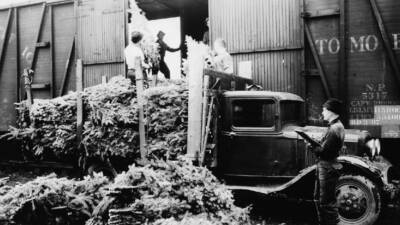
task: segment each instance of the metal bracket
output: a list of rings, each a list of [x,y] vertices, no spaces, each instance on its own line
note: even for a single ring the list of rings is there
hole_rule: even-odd
[[[36,43],[35,47],[36,46],[38,48],[43,48],[50,47],[50,42],[48,41],[44,42],[40,42]]]

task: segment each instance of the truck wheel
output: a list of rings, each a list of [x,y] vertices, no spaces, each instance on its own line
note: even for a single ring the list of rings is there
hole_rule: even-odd
[[[339,178],[338,183],[336,189],[336,195],[339,213],[340,222],[338,223],[341,225],[371,225],[375,223],[379,216],[381,208],[381,201],[380,194],[378,189],[372,181],[367,178],[363,176],[355,175],[344,175]]]

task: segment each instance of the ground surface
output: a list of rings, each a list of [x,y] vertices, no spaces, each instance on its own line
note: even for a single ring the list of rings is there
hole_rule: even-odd
[[[255,224],[264,225],[279,225],[283,224],[288,225],[311,225],[316,224],[316,217],[315,207],[310,203],[299,203],[289,202],[284,200],[270,199],[264,199],[263,202],[258,202],[257,205],[253,206],[252,214]],[[400,211],[398,210],[386,208],[383,213],[376,225],[400,225]]]
[[[313,205],[309,203],[305,203],[289,202],[285,200],[279,200],[277,199],[254,197],[258,199],[253,199],[246,197],[246,199],[241,199],[239,195],[237,201],[241,206],[245,206],[253,202],[252,209],[252,220],[254,225],[311,225],[315,224],[315,209]],[[40,170],[36,169],[34,170],[24,169],[2,168],[0,171],[0,186],[2,178],[9,178],[2,184],[13,186],[19,183],[25,183],[39,176],[48,174],[54,171],[46,170]],[[400,212],[393,210],[386,210],[381,219],[377,225],[396,225],[400,224]]]

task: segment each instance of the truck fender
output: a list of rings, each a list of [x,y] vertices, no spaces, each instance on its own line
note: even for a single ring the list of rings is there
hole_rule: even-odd
[[[228,185],[229,189],[238,191],[239,190],[245,191],[249,191],[265,195],[277,194],[281,193],[287,196],[299,196],[306,195],[311,198],[313,193],[314,188],[315,174],[317,166],[313,165],[304,169],[295,177],[288,182],[277,187],[272,188],[264,186],[260,186],[256,187],[252,186],[240,186]],[[366,176],[378,185],[383,186],[387,184],[387,180],[384,175],[391,166],[391,164],[385,160],[382,160],[381,165],[379,165],[375,162],[369,161],[370,160],[365,158],[354,156],[339,156],[338,161],[342,166],[341,173],[358,174]],[[306,190],[306,193],[299,193],[300,190]]]
[[[298,175],[289,181],[279,186],[270,187],[268,186],[258,186],[228,185],[228,189],[235,191],[248,191],[264,195],[274,195],[278,194],[283,193],[290,195],[288,192],[292,192],[298,195],[300,190],[311,190],[311,194],[313,193],[314,181],[315,176],[316,164],[306,168],[300,171]],[[309,186],[306,189],[303,185]]]
[[[384,158],[380,156],[373,160],[372,161],[367,158],[360,157],[351,155],[352,156],[339,156],[337,160],[342,166],[339,170],[341,175],[360,175],[364,176],[369,179],[375,184],[382,190],[386,190],[388,187],[392,186],[388,178],[392,164]],[[312,181],[315,181],[315,177],[317,166],[313,165],[303,170],[293,179],[289,182],[284,185],[282,185],[278,191],[286,194],[289,196],[295,196],[299,194],[299,190],[306,189],[312,189]],[[311,192],[304,192],[303,195],[309,195]]]
[[[391,165],[389,162],[385,161],[383,165],[379,166],[374,161],[370,161],[369,159],[356,156],[338,156],[338,162],[342,164],[343,168],[341,169],[341,173],[348,173],[353,174],[357,173],[358,174],[363,175],[370,179],[377,184],[381,186],[388,183],[386,174]]]

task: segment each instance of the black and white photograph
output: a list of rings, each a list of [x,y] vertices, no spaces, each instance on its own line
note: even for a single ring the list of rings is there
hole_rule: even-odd
[[[0,225],[400,225],[400,0],[0,0]]]

